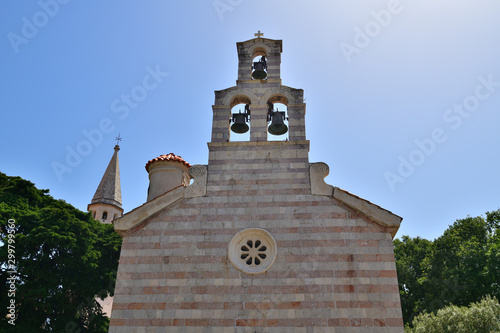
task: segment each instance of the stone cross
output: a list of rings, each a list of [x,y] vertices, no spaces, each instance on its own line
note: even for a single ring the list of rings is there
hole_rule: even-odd
[[[256,32],[254,35],[255,36],[259,38],[264,35],[264,34],[260,32],[260,29],[257,34]]]

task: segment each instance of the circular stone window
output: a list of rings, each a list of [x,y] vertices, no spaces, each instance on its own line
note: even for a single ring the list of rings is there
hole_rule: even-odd
[[[257,228],[243,230],[237,233],[231,240],[228,247],[228,256],[232,264],[238,269],[246,273],[253,274],[265,273],[273,263],[276,257],[276,242],[269,232],[263,229]]]

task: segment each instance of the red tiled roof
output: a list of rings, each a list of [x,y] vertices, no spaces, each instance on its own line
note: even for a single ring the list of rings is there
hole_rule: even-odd
[[[148,167],[152,164],[158,161],[171,161],[178,162],[183,164],[189,168],[191,167],[191,165],[179,156],[172,153],[168,153],[170,154],[165,154],[155,158],[147,162],[145,166],[146,170],[149,172]]]

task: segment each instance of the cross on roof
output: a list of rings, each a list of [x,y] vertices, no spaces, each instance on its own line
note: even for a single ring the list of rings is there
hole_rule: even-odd
[[[117,140],[117,145],[119,145],[119,143],[122,139],[120,136],[120,132],[119,135],[114,139]]]
[[[259,29],[258,33],[256,33],[253,35],[259,38],[265,34],[263,33],[261,33]]]

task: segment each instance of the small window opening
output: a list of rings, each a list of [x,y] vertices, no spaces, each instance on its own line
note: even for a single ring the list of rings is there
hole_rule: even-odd
[[[267,253],[266,255],[267,247],[263,245],[261,240],[258,239],[254,241],[252,240],[247,240],[246,245],[242,245],[240,249],[241,249],[241,253],[240,258],[249,266],[259,266],[263,260],[267,258]]]
[[[231,117],[230,121],[231,125],[230,127],[231,131],[230,136],[230,141],[234,142],[243,141],[250,141],[250,123],[251,119],[250,104],[245,103],[241,103],[234,106],[231,110]]]
[[[265,55],[262,55],[258,56],[253,59],[252,72],[252,78],[258,80],[263,80],[267,78],[267,60]]]
[[[102,221],[106,221],[107,220],[107,216],[108,214],[105,210],[102,215]]]
[[[268,102],[268,141],[288,141],[289,135],[288,131],[289,127],[288,115],[287,110],[287,106],[282,103],[274,103]]]

